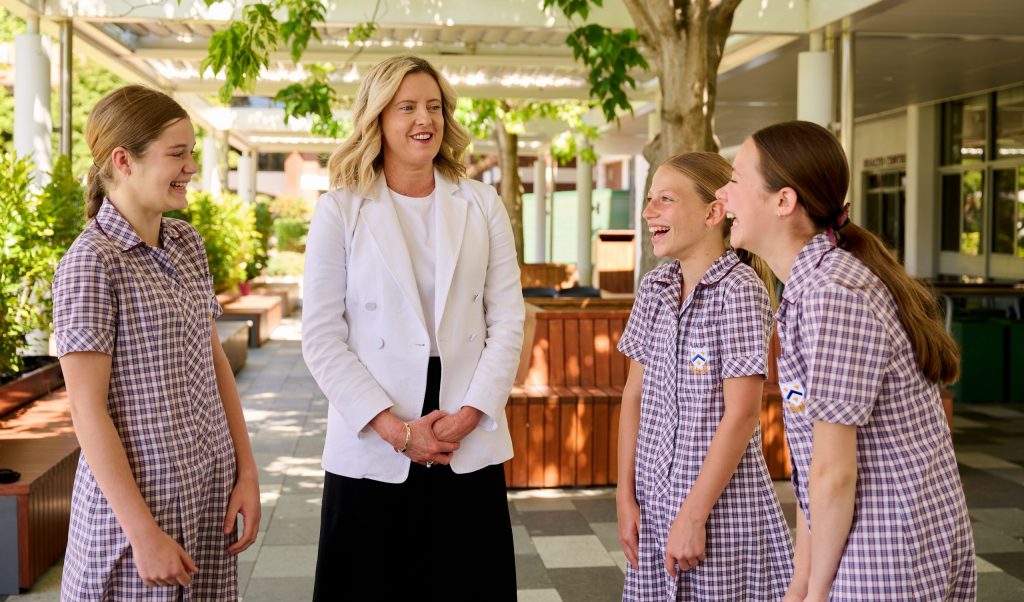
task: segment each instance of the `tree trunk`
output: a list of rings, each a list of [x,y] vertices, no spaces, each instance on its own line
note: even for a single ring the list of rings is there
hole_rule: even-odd
[[[667,159],[681,153],[697,151],[718,152],[718,141],[714,134],[714,109],[717,90],[717,72],[738,0],[724,0],[716,8],[710,8],[710,0],[676,0],[672,3],[643,0],[623,0],[633,19],[641,38],[653,55],[652,67],[659,80],[661,96],[660,133],[643,149],[650,166],[644,191],[649,190],[655,170]],[[643,275],[658,264],[646,225],[641,222],[638,226],[642,239],[641,256],[639,260],[640,271]]]
[[[519,263],[523,263],[524,251],[522,197],[522,189],[518,171],[518,135],[509,132],[501,120],[496,120],[494,129],[499,155],[498,163],[501,174],[499,192],[510,219],[515,242],[516,251]]]

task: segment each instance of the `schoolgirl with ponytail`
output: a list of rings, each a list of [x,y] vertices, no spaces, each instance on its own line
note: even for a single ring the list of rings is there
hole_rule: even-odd
[[[688,153],[671,158],[656,170],[643,215],[652,233],[655,255],[673,260],[645,275],[618,348],[632,360],[621,403],[617,504],[619,536],[628,563],[624,600],[779,600],[792,574],[790,536],[761,451],[759,420],[771,319],[769,293],[755,271],[726,246],[727,221],[723,204],[714,198],[715,191],[728,181],[731,166],[720,155],[710,153]]]
[[[256,468],[233,375],[213,322],[221,310],[214,295],[203,240],[190,224],[161,216],[164,212],[187,207],[186,186],[198,169],[192,155],[196,136],[185,110],[166,94],[140,86],[126,86],[109,93],[91,110],[84,134],[95,161],[88,173],[87,226],[60,262],[53,285],[53,309],[56,341],[70,401],[71,413],[81,450],[71,503],[71,516],[60,598],[67,601],[192,600],[237,600],[237,555],[254,541],[261,517]],[[235,524],[240,513],[245,524],[240,534]]]
[[[785,286],[776,318],[782,349],[778,364],[793,482],[798,502],[794,573],[785,601],[942,600],[975,600],[976,574],[972,531],[939,388],[956,380],[960,369],[957,347],[940,323],[936,299],[925,287],[908,275],[881,239],[851,221],[845,197],[850,176],[845,154],[833,134],[816,124],[794,121],[763,128],[745,141],[736,155],[731,181],[717,193],[733,217],[731,243],[760,255]]]

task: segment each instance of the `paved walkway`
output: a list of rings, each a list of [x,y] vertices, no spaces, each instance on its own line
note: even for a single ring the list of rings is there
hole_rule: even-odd
[[[263,509],[261,532],[255,544],[240,557],[240,580],[245,602],[310,601],[315,564],[323,474],[319,464],[326,424],[326,401],[316,387],[301,358],[298,319],[290,319],[277,329],[272,342],[250,353],[248,363],[238,378],[260,474]],[[620,600],[625,560],[617,542],[613,489],[513,491],[508,497],[514,532],[520,601],[591,601]],[[955,424],[955,438],[976,537],[981,602],[1024,599],[1024,407],[990,405],[958,408]],[[8,597],[7,602],[38,602],[59,600],[60,565],[47,572],[28,594]],[[776,484],[788,520],[793,521],[794,504],[788,481]]]

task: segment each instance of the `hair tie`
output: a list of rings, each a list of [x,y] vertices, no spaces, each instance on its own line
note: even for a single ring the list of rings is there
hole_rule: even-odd
[[[835,230],[839,231],[849,223],[849,219],[850,203],[848,202],[843,205],[842,210],[840,214],[836,219],[835,224],[836,225]]]

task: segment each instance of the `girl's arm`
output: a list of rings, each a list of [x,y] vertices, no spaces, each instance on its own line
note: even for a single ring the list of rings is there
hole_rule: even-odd
[[[807,593],[810,570],[810,535],[803,511],[797,508],[796,515],[796,538],[793,561],[794,567],[793,576],[782,602],[802,602]]]
[[[808,480],[809,512],[811,518],[810,539],[811,558],[807,602],[827,600],[852,524],[855,500],[857,475],[856,454],[856,426],[815,421],[813,434],[812,457]]]
[[[112,361],[111,356],[100,352],[75,352],[64,355],[60,361],[69,396],[71,413],[76,435],[91,472],[129,541],[140,578],[149,586],[188,585],[192,574],[198,571],[193,561],[181,546],[158,526],[134,479],[124,447],[107,409],[108,393]]]
[[[259,528],[261,513],[258,473],[254,458],[235,380],[230,364],[221,344],[215,321],[211,325],[211,340],[214,366],[219,394],[225,413],[230,434],[235,452],[237,477],[228,505],[223,528],[226,534],[234,531],[237,514],[241,514],[243,518],[243,532],[236,542],[228,547],[227,551],[232,554],[240,553],[250,546],[255,540]]]
[[[617,447],[618,453],[616,505],[618,517],[619,539],[627,560],[637,568],[639,536],[640,512],[635,493],[635,466],[636,444],[638,435],[643,377],[643,364],[631,359],[627,377],[622,396]]]
[[[670,575],[676,576],[676,564],[684,571],[694,567],[704,558],[705,544],[705,525],[709,514],[732,477],[759,422],[763,378],[759,375],[723,379],[725,409],[698,476],[680,509],[670,531],[666,549],[665,566]]]

